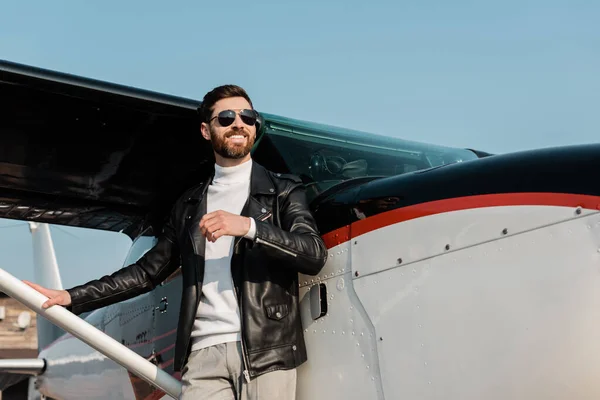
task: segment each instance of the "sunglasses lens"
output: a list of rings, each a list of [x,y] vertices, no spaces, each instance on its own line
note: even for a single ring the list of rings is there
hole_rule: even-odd
[[[236,116],[236,112],[232,110],[224,110],[219,113],[217,117],[220,125],[226,127],[232,124],[235,120]],[[257,113],[253,110],[249,109],[245,109],[240,112],[240,117],[243,122],[248,125],[252,126],[256,124],[258,118]]]
[[[256,114],[253,110],[249,110],[245,109],[240,112],[240,116],[243,122],[248,125],[255,125],[257,118]]]
[[[230,125],[234,122],[236,115],[234,111],[230,110],[225,110],[221,112],[218,115],[219,124],[224,127],[226,127]]]

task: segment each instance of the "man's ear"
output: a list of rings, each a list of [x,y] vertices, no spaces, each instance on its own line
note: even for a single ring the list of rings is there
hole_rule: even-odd
[[[202,135],[206,140],[210,141],[210,132],[207,124],[203,122],[201,125],[201,131]]]

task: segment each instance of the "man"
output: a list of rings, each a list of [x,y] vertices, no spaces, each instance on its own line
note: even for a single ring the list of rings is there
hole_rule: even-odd
[[[258,115],[245,91],[237,86],[225,85],[206,93],[199,111],[202,119],[201,135],[212,143],[215,159],[214,170],[209,180],[189,189],[176,201],[156,245],[135,263],[110,275],[64,291],[49,290],[32,283],[28,284],[50,298],[43,306],[64,305],[77,314],[128,299],[151,290],[169,276],[181,265],[183,288],[175,351],[174,369],[182,372],[182,399],[243,399],[248,400],[295,399],[297,369],[307,358],[299,312],[298,291],[298,273],[317,275],[325,263],[327,252],[308,207],[302,182],[294,176],[273,173],[251,160],[250,151],[257,136]]]

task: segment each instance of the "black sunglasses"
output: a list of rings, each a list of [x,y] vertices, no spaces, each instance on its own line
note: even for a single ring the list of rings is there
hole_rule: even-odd
[[[252,126],[256,124],[258,119],[258,114],[255,110],[249,109],[243,109],[239,111],[239,113],[233,110],[224,110],[218,113],[218,115],[210,119],[209,123],[216,118],[217,118],[221,126],[226,127],[232,124],[235,120],[237,114],[239,114],[242,121],[246,124]]]

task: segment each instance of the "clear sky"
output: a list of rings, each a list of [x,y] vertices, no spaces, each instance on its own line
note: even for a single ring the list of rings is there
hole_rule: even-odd
[[[600,3],[591,1],[446,1],[269,1],[222,2],[131,0],[126,2],[32,1],[4,3],[0,15],[0,58],[196,99],[215,86],[232,82],[246,87],[258,109],[272,113],[427,142],[485,150],[498,153],[558,145],[598,142],[600,122]],[[121,267],[130,242],[121,235],[66,228],[52,230],[65,285],[70,286]],[[27,224],[0,220],[0,267],[22,278],[32,279],[31,245]]]

